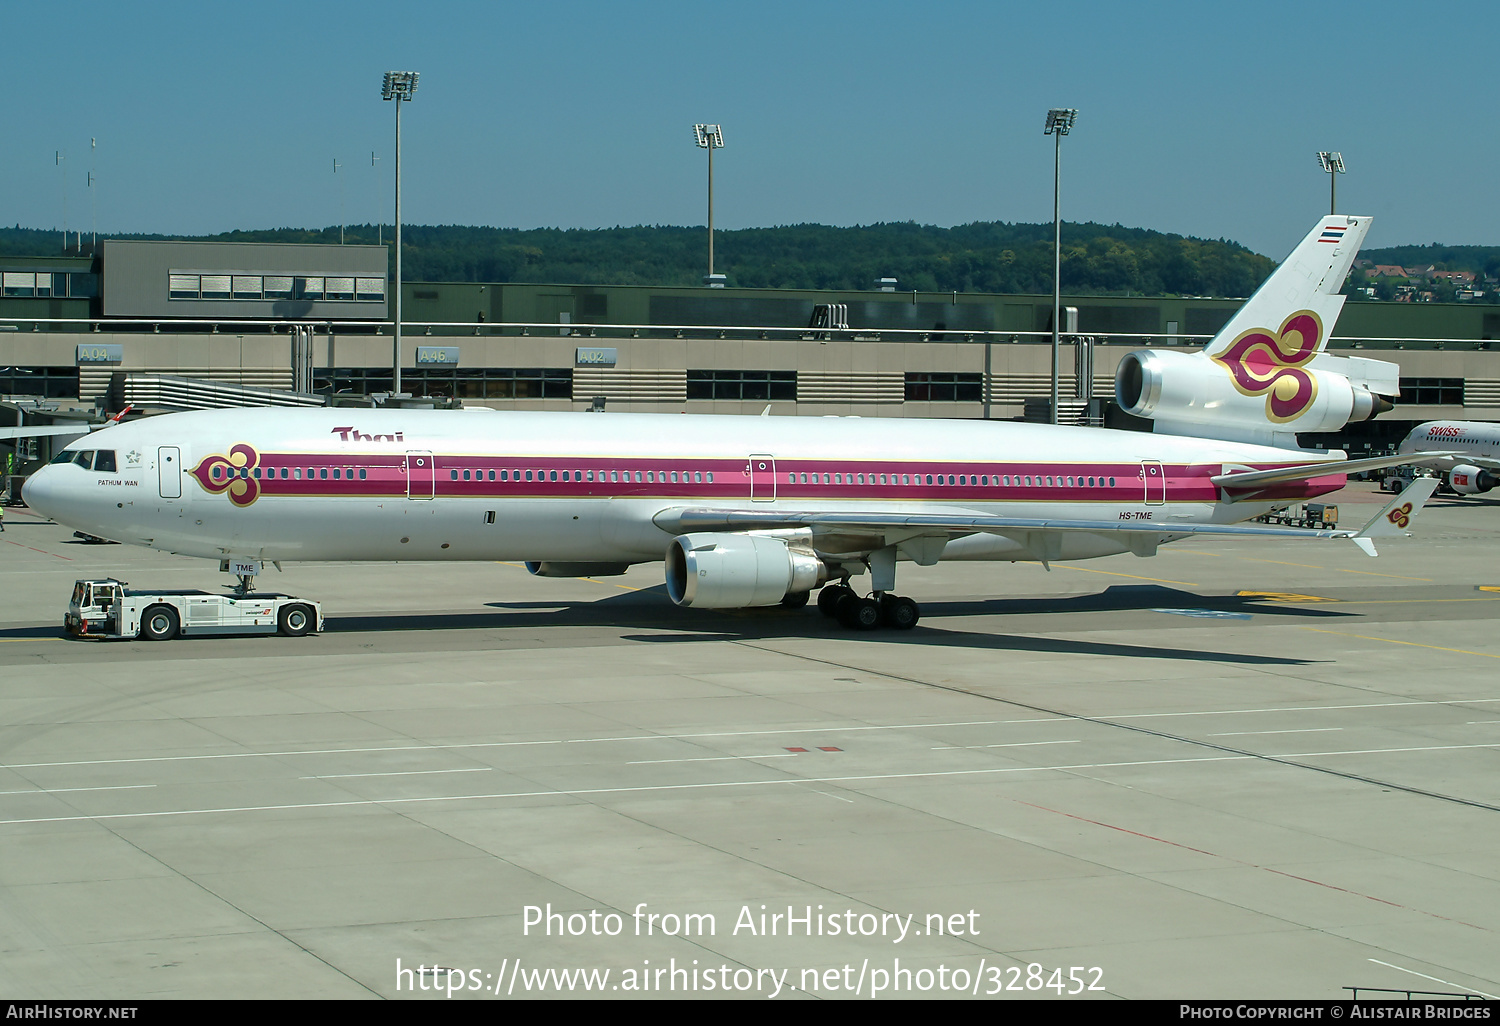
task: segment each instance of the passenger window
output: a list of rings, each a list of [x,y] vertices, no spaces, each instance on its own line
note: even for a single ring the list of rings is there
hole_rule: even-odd
[[[328,480],[329,472],[327,468],[320,468],[319,472],[319,476],[321,480]],[[241,472],[243,477],[243,469]]]
[[[525,473],[525,478],[527,482],[531,482],[533,479],[533,471],[527,470]]]
[[[703,483],[703,472],[695,472],[695,483],[699,484]]]
[[[709,471],[707,474],[707,479],[708,483],[712,484],[714,479],[713,475],[713,471]]]
[[[301,468],[293,468],[293,480],[302,480],[302,472]]]
[[[360,480],[367,480],[367,471],[364,467],[359,470],[359,476]],[[283,476],[285,476],[285,469],[282,470]]]
[[[341,480],[341,472],[340,468],[333,468],[333,480]],[[259,471],[257,468],[256,474],[257,478],[259,475]]]
[[[619,473],[616,469],[610,472],[610,479],[611,483],[619,483]]]
[[[678,472],[674,471],[671,474],[671,480],[673,484],[679,483],[679,476]]]
[[[558,472],[554,470],[550,472],[550,480],[554,482],[558,480]]]
[[[488,480],[492,482],[496,480],[496,472],[493,470],[488,470]]]
[[[646,477],[647,475],[647,481],[651,483],[655,482],[655,471],[648,471]]]
[[[459,480],[459,472],[456,468],[450,471],[451,479],[455,481]]]

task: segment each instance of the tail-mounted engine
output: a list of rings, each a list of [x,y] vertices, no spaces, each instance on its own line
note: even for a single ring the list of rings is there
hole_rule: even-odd
[[[789,594],[810,591],[828,578],[827,568],[811,550],[794,548],[777,538],[737,534],[700,533],[675,537],[666,552],[666,583],[669,596],[676,605],[704,608],[737,608],[778,604]]]
[[[1153,420],[1162,433],[1274,444],[1287,442],[1297,432],[1331,432],[1393,408],[1382,394],[1395,395],[1398,366],[1380,361],[1318,354],[1297,365],[1251,348],[1241,353],[1233,348],[1215,355],[1146,349],[1125,355],[1116,376],[1116,398],[1123,411]]]
[[[1473,465],[1461,464],[1452,468],[1448,475],[1449,486],[1456,492],[1465,495],[1481,494],[1490,491],[1500,481],[1495,474]]]

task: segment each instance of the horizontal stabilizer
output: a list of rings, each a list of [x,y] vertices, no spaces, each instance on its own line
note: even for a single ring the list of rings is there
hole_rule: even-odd
[[[1413,462],[1411,454],[1396,454],[1357,460],[1329,461],[1268,470],[1229,471],[1211,478],[1212,484],[1227,489],[1260,488],[1274,484],[1306,480],[1337,474],[1347,474],[1408,464]],[[1425,454],[1443,458],[1460,455],[1456,451]]]

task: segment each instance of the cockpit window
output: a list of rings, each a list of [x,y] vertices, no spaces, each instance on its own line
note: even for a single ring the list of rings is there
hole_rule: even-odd
[[[112,473],[117,472],[116,455],[115,450],[98,450],[95,456],[93,470],[97,473],[103,472]]]
[[[86,450],[78,452],[74,462],[81,467],[90,470],[95,453],[91,450]]]
[[[71,463],[79,453],[75,450],[65,449],[56,454],[49,462],[49,465]]]

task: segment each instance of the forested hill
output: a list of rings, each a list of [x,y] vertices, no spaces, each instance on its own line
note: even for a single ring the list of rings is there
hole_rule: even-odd
[[[1052,290],[1052,225],[989,222],[946,228],[908,223],[887,223],[845,228],[809,224],[715,232],[715,270],[726,275],[730,286],[865,291],[880,277],[895,277],[901,290],[1044,294]],[[707,268],[706,231],[701,227],[644,226],[593,230],[516,229],[452,226],[408,226],[403,229],[403,277],[409,281],[529,282],[698,286]],[[1274,262],[1232,242],[1195,239],[1118,225],[1063,224],[1062,289],[1071,294],[1248,296],[1273,268]],[[197,238],[213,241],[338,243],[338,226],[319,230],[293,229],[233,232]],[[0,229],[0,254],[48,255],[60,252],[61,233],[18,228]],[[375,243],[376,227],[356,224],[343,229],[348,243]],[[123,238],[186,238],[156,235],[131,235]]]

